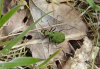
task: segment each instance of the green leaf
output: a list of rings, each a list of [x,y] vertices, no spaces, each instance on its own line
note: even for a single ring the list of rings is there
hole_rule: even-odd
[[[19,5],[17,6],[16,7],[12,9],[3,16],[0,20],[0,29],[6,21],[19,9],[22,5]]]
[[[44,65],[48,63],[53,57],[59,53],[62,49],[60,49],[53,54],[46,60],[41,64],[37,66],[37,69],[40,68],[44,67]]]
[[[43,59],[34,58],[30,57],[18,57],[20,58],[15,58],[15,59],[9,62],[0,63],[0,67],[5,68],[11,68],[16,66],[20,66],[27,65],[39,62],[43,60]]]
[[[1,18],[2,8],[3,4],[3,0],[0,0],[0,20]]]
[[[32,26],[36,26],[34,25],[36,24],[45,16],[51,13],[52,12],[54,11],[51,11],[42,16],[37,20],[29,27],[21,34],[10,42],[1,52],[2,54],[6,54],[18,41],[30,30],[34,27]]]

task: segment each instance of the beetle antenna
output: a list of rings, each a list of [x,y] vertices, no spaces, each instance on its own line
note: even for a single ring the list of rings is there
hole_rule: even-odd
[[[38,23],[43,30],[45,29]]]
[[[47,21],[49,26],[52,28],[52,27],[49,23],[47,19]]]
[[[56,23],[56,27],[57,27],[58,21],[58,16],[60,15],[57,15]]]
[[[38,23],[43,30],[45,29]],[[42,17],[42,13],[41,11],[41,15]],[[42,19],[41,20],[42,22]]]

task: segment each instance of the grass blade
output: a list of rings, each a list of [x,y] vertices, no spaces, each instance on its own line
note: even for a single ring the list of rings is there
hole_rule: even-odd
[[[85,0],[90,4],[90,6],[94,8],[92,9],[96,9],[100,11],[100,6],[96,5],[93,0]]]
[[[26,2],[24,0],[20,0],[28,7],[26,8],[30,9]]]
[[[90,4],[90,6],[94,8],[92,9],[96,9],[96,5],[93,0],[85,0]]]
[[[96,5],[96,10],[97,8],[100,12],[100,6]]]
[[[44,65],[48,63],[53,57],[59,53],[62,49],[60,49],[53,54],[46,60],[41,64],[37,66],[38,68],[36,69],[44,67]]]
[[[18,41],[30,30],[32,29],[34,25],[38,23],[43,17],[51,13],[52,12],[54,11],[51,11],[42,16],[37,20],[29,27],[21,34],[10,42],[1,52],[2,54],[6,54]]]
[[[24,5],[20,5],[16,6],[16,7],[12,9],[3,16],[0,20],[0,29],[6,21],[18,10],[21,6],[22,6]]]
[[[0,20],[1,18],[2,8],[3,4],[3,0],[0,0]]]
[[[30,57],[18,57],[20,58],[15,58],[15,59],[9,62],[0,63],[0,67],[5,68],[11,68],[16,66],[20,66],[27,65],[39,62],[43,60],[43,59],[34,58]]]

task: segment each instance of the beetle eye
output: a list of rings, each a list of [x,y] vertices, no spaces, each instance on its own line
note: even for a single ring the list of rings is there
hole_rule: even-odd
[[[42,34],[43,33],[47,30],[41,30]]]

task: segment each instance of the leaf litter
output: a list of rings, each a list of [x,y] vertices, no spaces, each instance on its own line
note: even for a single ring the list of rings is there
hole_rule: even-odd
[[[87,37],[85,37],[88,30],[84,22],[83,22],[81,17],[78,17],[81,15],[78,10],[76,10],[72,7],[68,5],[64,4],[61,4],[59,3],[63,1],[58,0],[60,1],[54,1],[59,4],[61,5],[54,4],[55,10],[54,15],[53,13],[45,17],[28,33],[25,35],[32,35],[32,39],[30,40],[26,40],[24,44],[16,45],[13,47],[13,49],[20,48],[20,46],[27,46],[27,48],[29,48],[32,53],[32,56],[36,58],[46,59],[52,54],[59,49],[62,48],[63,51],[62,51],[51,60],[49,62],[52,68],[56,69],[57,67],[56,63],[54,62],[58,60],[59,61],[62,68],[65,69],[68,67],[68,69],[73,69],[75,68],[75,64],[79,64],[76,62],[80,62],[79,66],[80,64],[84,64],[85,67],[82,69],[84,69],[89,66],[87,63],[84,62],[87,61],[83,58],[87,58],[88,61],[90,59],[86,53],[85,52],[86,57],[82,58],[81,57],[78,61],[77,57],[75,60],[75,56],[78,55],[82,56],[85,55],[81,53],[84,53],[84,49],[83,48],[85,45],[82,46],[82,49],[76,51],[75,54],[74,58],[66,59],[67,57],[66,58],[66,53],[70,53],[72,49],[71,49],[69,44],[69,40],[79,40],[83,38],[84,38],[85,41],[89,41]],[[13,33],[11,27],[12,25],[13,30],[16,26],[13,26],[19,23],[21,27],[23,25],[22,21],[26,15],[28,15],[29,12],[28,12],[24,10],[23,10],[16,12],[15,16],[15,19],[12,24],[10,24],[13,21],[10,21],[9,25],[8,28],[6,28],[4,32],[5,32],[7,36],[9,33],[13,34],[19,31],[24,31],[32,22],[34,20],[35,21],[44,14],[52,10],[52,6],[51,2],[49,5],[46,1],[47,0],[41,0],[43,1],[39,0],[29,0],[30,10],[32,16],[31,18],[30,24],[29,22],[22,28],[14,32]],[[44,39],[42,32],[41,34],[41,29],[45,28],[50,29],[52,27],[56,28],[55,32],[56,31],[58,31],[62,30],[61,32],[65,34],[66,38],[64,42],[59,44],[55,44],[55,43],[51,41],[49,43],[49,39],[48,38]],[[16,17],[20,17],[19,20],[21,22],[16,21],[17,18]],[[71,62],[72,63],[66,62],[67,61],[67,60]],[[83,51],[79,53],[77,51]],[[36,64],[38,65],[42,62],[38,63]],[[16,15],[17,14],[21,14],[21,17],[20,15]],[[12,20],[13,19],[14,15],[11,19]],[[33,19],[32,21],[32,17]],[[90,46],[92,46],[91,44]],[[87,49],[86,47],[85,49]],[[66,63],[65,65],[65,61]],[[91,48],[90,49],[91,51]]]
[[[55,13],[54,15],[52,14],[51,13],[49,17],[49,15],[43,18],[39,23],[39,24],[36,25],[36,28],[39,29],[41,28],[42,29],[46,27],[50,30],[51,27],[53,27],[57,29],[54,31],[58,31],[62,30],[61,32],[65,34],[66,38],[65,41],[59,44],[55,44],[55,43],[51,41],[50,43],[48,38],[46,38],[47,40],[47,42],[42,42],[40,43],[39,41],[39,43],[28,46],[26,47],[30,48],[31,52],[32,52],[32,56],[35,57],[47,59],[48,57],[56,51],[58,50],[56,49],[62,48],[63,51],[61,52],[52,59],[49,63],[51,63],[54,68],[56,67],[56,65],[55,61],[58,60],[61,62],[61,66],[63,67],[63,65],[62,65],[66,60],[65,55],[66,53],[70,53],[71,51],[71,49],[68,42],[70,40],[77,40],[81,39],[86,35],[87,29],[86,25],[85,24],[82,20],[80,16],[79,18],[80,13],[76,10],[69,6],[68,5],[60,4],[60,6],[56,5],[55,6]],[[48,4],[45,0],[42,0],[42,2],[41,4],[41,0],[36,0],[38,1],[33,0],[29,2],[31,10],[32,18],[33,16],[34,21],[36,20],[44,14],[45,11],[45,13],[52,10],[52,4]],[[39,36],[41,40],[45,41],[44,40],[43,35],[41,33],[37,33],[36,37],[38,37]],[[41,30],[38,30],[38,32],[41,32]],[[33,39],[34,41],[34,36]]]

